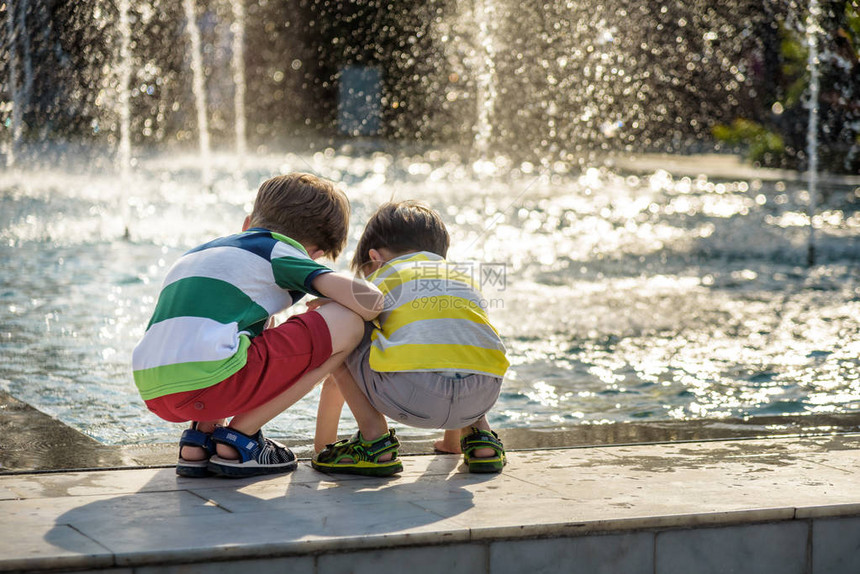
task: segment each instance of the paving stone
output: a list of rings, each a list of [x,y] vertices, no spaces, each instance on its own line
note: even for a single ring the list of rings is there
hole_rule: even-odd
[[[329,513],[325,507],[313,509],[287,509],[264,512],[228,513],[204,517],[185,515],[140,521],[131,516],[119,516],[106,520],[81,521],[72,524],[77,530],[106,547],[115,554],[117,566],[164,563],[176,560],[211,561],[279,556],[336,550],[340,551],[411,544],[438,544],[467,541],[469,534],[468,529],[410,504],[400,504],[371,511],[364,505],[355,505],[343,512]]]
[[[101,496],[81,496],[58,498],[38,498],[0,501],[0,525],[12,526],[16,525],[49,524],[72,524],[83,521],[102,519],[109,522],[116,516],[130,516],[143,521],[158,517],[180,515],[202,516],[227,512],[213,503],[191,493],[179,491],[180,492],[143,492],[131,495]]]
[[[509,496],[536,498],[546,495],[552,498],[559,498],[556,494],[542,487],[520,481],[516,478],[503,475],[475,475],[467,473],[454,473],[447,475],[406,474],[402,476],[385,479],[373,478],[361,478],[341,481],[338,475],[323,475],[317,472],[317,482],[293,482],[288,478],[276,480],[260,481],[231,489],[223,488],[194,488],[193,492],[204,498],[210,499],[231,512],[252,512],[279,508],[292,509],[299,507],[317,508],[322,497],[333,513],[343,510],[343,506],[370,505],[389,507],[396,504],[438,500],[453,501],[457,507],[470,507],[472,500],[486,496],[506,500]]]
[[[69,570],[79,568],[99,568],[113,566],[113,555],[109,550],[67,525],[37,524],[23,524],[4,520],[0,526],[0,571],[51,569]]]

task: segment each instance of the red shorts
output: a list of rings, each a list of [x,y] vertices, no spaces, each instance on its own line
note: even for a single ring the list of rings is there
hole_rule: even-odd
[[[323,364],[332,355],[331,338],[327,323],[315,310],[293,316],[289,320],[275,328],[267,329],[260,335],[251,340],[246,365],[236,373],[219,383],[204,389],[171,394],[146,401],[147,408],[163,419],[171,422],[208,421],[231,417],[251,410],[268,402],[292,386],[299,378]]]

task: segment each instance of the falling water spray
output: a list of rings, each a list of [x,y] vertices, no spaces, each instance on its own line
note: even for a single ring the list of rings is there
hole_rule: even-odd
[[[814,265],[816,257],[815,248],[815,231],[814,218],[817,210],[818,150],[819,88],[819,58],[818,47],[820,11],[818,0],[810,0],[809,9],[806,25],[806,35],[808,47],[808,67],[810,76],[809,91],[809,116],[807,136],[808,174],[808,188],[809,200],[808,207],[809,227],[807,257],[807,263],[810,267]]]
[[[235,135],[236,141],[236,151],[240,169],[242,165],[247,148],[246,137],[246,126],[245,103],[246,86],[244,56],[245,28],[245,15],[244,0],[232,0],[232,5],[234,20],[232,27],[233,34],[232,51],[232,66],[234,85]]]
[[[211,184],[211,162],[210,143],[204,73],[202,58],[202,45],[200,31],[196,17],[195,0],[182,0],[186,17],[187,29],[190,41],[190,55],[193,80],[193,89],[197,111],[198,132],[201,167],[201,176],[204,187],[208,188]]]
[[[119,62],[118,96],[120,123],[120,140],[117,160],[120,174],[122,190],[121,195],[121,212],[125,227],[125,237],[129,238],[130,206],[125,192],[129,187],[131,164],[131,107],[131,75],[133,66],[131,48],[130,0],[119,0],[119,27],[120,39]]]
[[[34,73],[31,56],[32,52],[30,35],[27,22],[27,16],[29,8],[29,0],[18,0],[18,21],[17,28],[22,47],[20,59],[23,74],[22,103],[22,108],[29,106],[33,91]]]
[[[474,137],[475,147],[481,160],[485,160],[487,154],[492,133],[492,125],[495,102],[497,95],[497,83],[495,65],[495,40],[492,28],[492,21],[496,16],[492,0],[474,0],[474,16],[477,32],[478,45],[475,56],[475,60],[477,72],[476,81],[476,108],[477,118]]]
[[[118,94],[120,125],[120,140],[117,159],[121,176],[124,184],[128,181],[130,172],[131,154],[131,140],[130,129],[131,119],[130,104],[131,96],[130,87],[132,63],[131,58],[131,29],[129,13],[130,5],[129,0],[120,0],[119,5],[119,25],[120,39]]]
[[[10,89],[12,97],[11,130],[11,138],[7,148],[6,163],[8,167],[14,167],[23,131],[22,105],[23,105],[21,89],[18,80],[18,74],[17,31],[15,23],[14,11],[15,3],[8,2],[6,6],[6,20],[9,61],[8,68]]]

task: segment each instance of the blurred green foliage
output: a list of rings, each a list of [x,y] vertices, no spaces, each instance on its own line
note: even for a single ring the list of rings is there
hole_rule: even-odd
[[[763,80],[775,84],[770,101],[762,101],[762,105],[770,107],[765,112],[735,119],[729,124],[717,124],[711,130],[715,138],[729,145],[743,147],[750,162],[762,165],[806,169],[807,159],[805,154],[809,111],[808,97],[810,81],[809,50],[805,30],[798,26],[792,27],[784,20],[777,23],[779,65],[774,76]],[[854,1],[822,2],[821,28],[823,32],[819,40],[819,67],[820,95],[818,103],[820,120],[818,137],[822,169],[835,172],[860,173],[860,11]]]
[[[756,122],[742,118],[736,118],[731,125],[718,124],[713,129],[713,133],[716,138],[731,145],[748,145],[748,157],[755,162],[772,162],[778,158],[782,158],[785,151],[785,145],[782,137],[777,133],[767,129]]]

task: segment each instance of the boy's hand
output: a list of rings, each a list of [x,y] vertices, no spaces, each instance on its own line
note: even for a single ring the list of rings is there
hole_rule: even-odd
[[[351,310],[360,316],[366,321],[376,318],[383,309],[383,293],[374,285],[361,279],[338,273],[323,273],[315,277],[312,281],[313,288],[328,299],[332,300]]]

